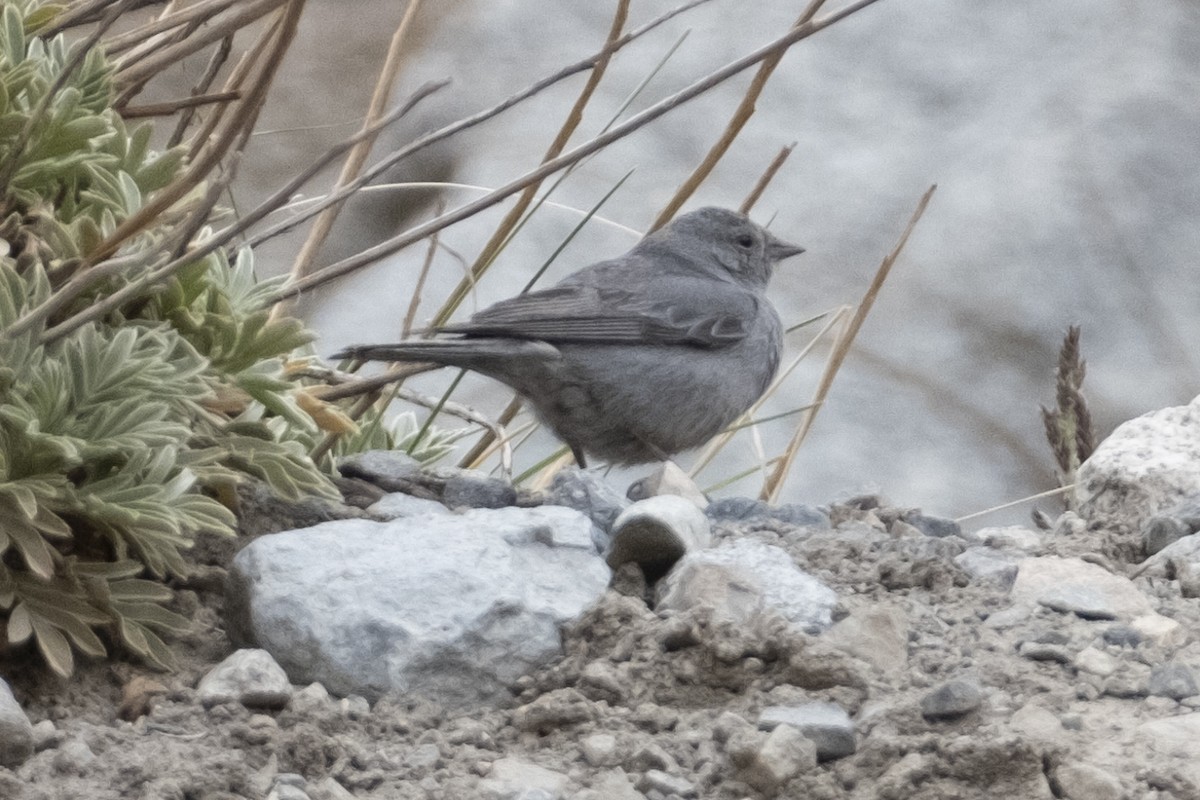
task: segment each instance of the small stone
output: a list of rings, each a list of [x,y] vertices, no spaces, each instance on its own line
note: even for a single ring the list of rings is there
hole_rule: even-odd
[[[602,773],[593,780],[590,791],[594,793],[592,800],[645,800],[646,796],[637,790],[623,770],[616,768]],[[587,795],[580,793],[571,800],[588,800]]]
[[[387,520],[418,516],[426,514],[447,514],[451,511],[442,503],[435,500],[417,497],[400,492],[393,492],[386,495],[365,510],[373,516]]]
[[[702,510],[706,508],[709,502],[707,498],[691,478],[677,465],[672,461],[668,460],[652,473],[631,485],[627,492],[628,499],[638,502],[655,497],[672,496],[687,500],[698,509]]]
[[[1140,636],[1140,640],[1152,642],[1161,647],[1171,649],[1183,646],[1189,636],[1187,630],[1177,621],[1156,613],[1151,613],[1134,618],[1130,623],[1130,629]]]
[[[1077,653],[1072,662],[1077,670],[1104,677],[1110,675],[1117,669],[1118,661],[1107,653],[1094,647],[1089,646]]]
[[[310,715],[330,709],[333,705],[333,699],[323,684],[314,682],[294,693],[289,704],[291,711],[304,715]]]
[[[1170,516],[1158,516],[1148,519],[1142,531],[1144,549],[1148,556],[1159,552],[1172,543],[1190,535],[1194,532],[1184,521]]]
[[[423,744],[419,744],[411,748],[404,757],[404,765],[409,768],[420,771],[430,770],[437,766],[441,758],[440,749],[436,743],[429,742]]]
[[[541,695],[531,703],[518,707],[513,714],[513,723],[519,730],[538,732],[553,730],[595,719],[599,713],[593,702],[577,690],[572,688],[564,688]]]
[[[1088,764],[1063,764],[1054,771],[1054,778],[1059,788],[1059,796],[1069,800],[1120,800],[1125,796],[1121,783],[1116,777],[1102,769]]]
[[[610,568],[615,570],[623,564],[632,562],[639,564],[647,575],[659,576],[665,573],[686,554],[708,548],[712,541],[710,525],[704,514],[694,503],[674,495],[664,495],[642,500],[626,508],[614,522],[611,549],[605,558]]]
[[[612,664],[604,661],[592,661],[585,666],[581,674],[579,685],[584,694],[593,700],[605,700],[614,705],[623,700],[628,694],[625,683],[619,678],[615,668]]]
[[[1131,663],[1125,663],[1116,672],[1104,679],[1101,688],[1102,693],[1109,696],[1129,699],[1146,697],[1149,693],[1149,687],[1150,667],[1141,664]]]
[[[543,798],[550,800],[562,797],[569,782],[568,776],[516,758],[509,757],[500,759],[494,762],[487,778],[480,781],[478,786],[480,796],[486,800],[509,800]]]
[[[666,772],[678,770],[678,763],[659,745],[652,742],[642,746],[633,754],[625,765],[628,772],[642,772],[648,770],[655,770]]]
[[[1136,648],[1141,644],[1144,638],[1139,632],[1127,625],[1114,625],[1105,629],[1102,634],[1102,637],[1106,643],[1114,646]]]
[[[1020,556],[1009,553],[1003,553],[987,547],[973,545],[954,558],[954,563],[976,582],[983,583],[990,583],[1006,590],[1012,587],[1018,573],[1018,564]]]
[[[16,768],[34,753],[34,740],[32,723],[12,694],[7,682],[0,678],[0,766]]]
[[[1059,611],[1074,613],[1084,619],[1130,619],[1153,611],[1150,601],[1129,579],[1112,573],[1100,566],[1075,558],[1044,556],[1020,561],[1017,578],[1011,591],[1015,602],[1037,604]]]
[[[49,720],[43,720],[33,725],[32,731],[34,750],[37,752],[56,746],[61,743],[63,737],[63,733],[57,729],[53,721]]]
[[[921,713],[927,720],[946,720],[958,718],[977,710],[982,704],[983,698],[981,687],[975,680],[959,679],[947,682],[925,695],[921,702]]]
[[[903,515],[902,519],[919,530],[923,535],[938,538],[945,538],[951,536],[962,537],[962,529],[960,524],[951,519],[928,515],[918,512],[911,512]]]
[[[658,790],[664,797],[673,795],[683,798],[694,798],[698,796],[697,788],[689,781],[684,778],[656,769],[651,769],[646,772],[636,785],[637,789],[644,793]]]
[[[976,536],[985,546],[995,549],[1007,549],[1023,551],[1033,553],[1041,550],[1043,544],[1041,534],[1020,526],[984,528],[976,532]]]
[[[758,725],[761,730],[772,730],[780,724],[792,725],[816,745],[816,754],[819,761],[827,761],[848,756],[856,752],[855,728],[853,722],[845,710],[833,703],[815,702],[797,706],[772,706],[764,709],[759,718]]]
[[[1051,661],[1063,664],[1071,663],[1071,656],[1068,650],[1061,645],[1030,641],[1020,643],[1018,650],[1018,654],[1027,659],[1037,661]]]
[[[54,754],[52,762],[54,770],[58,773],[82,776],[89,772],[96,760],[96,756],[84,741],[77,739],[70,739],[62,744]]]
[[[742,497],[728,497],[712,501],[705,510],[706,515],[712,520],[741,522],[755,520],[776,520],[800,527],[806,527],[824,530],[830,527],[829,515],[819,509],[801,504],[787,504],[779,506],[772,506],[763,501]]]
[[[1152,667],[1148,681],[1148,690],[1151,695],[1165,697],[1178,700],[1200,694],[1195,673],[1189,666],[1176,662],[1170,662]]]
[[[885,673],[891,673],[904,670],[908,662],[908,621],[903,610],[894,606],[857,608],[834,625],[822,636],[829,644],[871,664]]]
[[[463,473],[453,475],[447,479],[442,494],[442,502],[451,509],[464,508],[500,509],[515,505],[517,497],[516,491],[510,483],[501,479],[487,476]]]
[[[370,705],[366,698],[359,695],[349,695],[338,702],[339,709],[342,715],[348,719],[357,720],[364,719],[370,715]]]
[[[781,785],[797,775],[815,767],[817,763],[816,744],[789,725],[780,725],[768,735],[748,766],[738,776],[763,793],[773,792]]]
[[[207,709],[225,702],[237,702],[249,708],[281,709],[288,704],[293,691],[286,674],[266,650],[258,649],[243,649],[235,652],[207,673],[201,680],[197,688],[198,699]]]
[[[601,475],[593,470],[562,469],[556,474],[547,492],[547,503],[572,508],[588,516],[597,527],[606,534],[611,531],[615,520],[630,502],[619,494]]]
[[[415,476],[421,469],[420,463],[404,452],[395,450],[375,450],[350,455],[338,462],[338,471],[345,477],[365,480],[389,491],[401,491],[412,484]]]
[[[1010,727],[1026,738],[1045,746],[1053,744],[1059,741],[1065,728],[1057,716],[1045,708],[1033,703],[1028,703],[1016,711],[1012,716],[1009,723]]]
[[[585,761],[593,767],[601,767],[614,766],[620,761],[616,737],[610,734],[600,733],[587,736],[580,743],[581,750]]]

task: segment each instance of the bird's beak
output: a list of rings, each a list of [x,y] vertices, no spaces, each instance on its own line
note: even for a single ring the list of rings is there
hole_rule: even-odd
[[[768,234],[766,246],[766,252],[769,258],[773,262],[777,262],[793,256],[801,254],[805,252],[805,248],[785,242]]]

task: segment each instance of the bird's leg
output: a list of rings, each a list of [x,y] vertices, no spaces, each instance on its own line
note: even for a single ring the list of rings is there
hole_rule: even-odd
[[[577,465],[581,469],[587,469],[586,459],[583,450],[574,444],[569,445],[574,459]]]

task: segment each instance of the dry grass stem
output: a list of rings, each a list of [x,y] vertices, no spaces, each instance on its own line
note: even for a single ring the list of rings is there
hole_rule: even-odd
[[[193,96],[203,95],[209,91],[221,68],[227,61],[232,51],[232,36],[228,36],[221,40],[209,59],[204,72],[194,86],[192,92]],[[168,142],[168,147],[175,147],[182,141],[195,115],[196,108],[186,108],[180,115]]]
[[[158,47],[143,54],[134,51],[124,58],[115,59],[117,64],[117,80],[124,88],[121,100],[128,101],[127,92],[134,87],[139,87],[164,70],[187,57],[240,30],[284,6],[294,9],[298,0],[244,0],[235,4],[238,10],[227,17],[212,21],[192,35],[165,47]]]
[[[652,224],[651,230],[656,230],[669,222],[709,175],[728,150],[755,111],[757,101],[771,76],[786,52],[786,48],[774,52],[762,60],[757,71],[725,129],[701,162],[680,187]],[[804,11],[792,27],[792,31],[805,29],[825,0],[814,0]]]
[[[255,51],[264,53],[259,71],[245,92],[241,101],[226,107],[232,109],[228,121],[216,131],[192,162],[186,172],[172,184],[155,193],[140,210],[123,221],[109,237],[87,256],[86,261],[91,265],[110,256],[128,238],[139,232],[207,177],[220,162],[245,128],[252,128],[280,63],[292,40],[304,5],[303,0],[288,0],[281,9],[277,27],[265,34],[271,38],[262,41]]]
[[[402,55],[412,23],[421,5],[421,0],[409,0],[406,9],[391,39],[384,63],[376,83],[360,133],[364,134],[350,150],[334,186],[335,190],[344,187],[360,175],[376,139],[378,128],[367,134],[384,114],[402,64]],[[308,274],[320,250],[333,227],[342,206],[334,205],[321,212],[314,222],[291,268],[291,279],[298,279]],[[282,301],[271,310],[272,319],[291,311],[292,303]]]
[[[541,183],[540,179],[528,184],[481,250],[470,270],[470,275],[464,277],[451,293],[434,319],[434,326],[445,324],[461,302],[468,290],[482,275],[492,263],[503,245],[534,199]],[[543,164],[559,156],[565,148],[567,143],[582,121],[584,111],[605,73],[614,53],[613,46],[619,38],[626,22],[630,0],[618,0],[616,11],[600,57],[595,63],[580,93],[542,159]]]
[[[593,66],[597,60],[609,52],[615,52],[674,17],[710,0],[688,0],[690,1],[665,13],[622,37],[610,47],[566,67],[538,81],[491,107],[449,124],[391,153],[363,173],[359,178],[340,190],[331,194],[320,203],[255,235],[247,242],[252,247],[288,231],[332,205],[342,203],[372,180],[399,162],[426,148],[488,120],[538,94],[548,88]],[[427,231],[413,241],[431,232]]]
[[[330,265],[282,289],[265,302],[271,304],[324,284],[403,249],[436,231],[461,221],[500,202],[519,191],[619,140],[763,60],[873,4],[879,0],[858,0],[849,6],[805,26],[793,29],[770,43],[712,72],[690,85],[635,115],[621,124],[479,198],[424,224],[416,226],[405,232],[351,257]]]
[[[996,512],[1037,500],[1063,494],[1074,489],[1074,483],[1021,498],[1016,500],[956,518],[955,522],[960,524],[964,522]]]
[[[463,468],[476,468],[494,452],[496,446],[495,437],[485,433],[459,461],[459,466]],[[515,394],[497,418],[497,422],[502,428],[506,429],[523,407],[524,401],[520,395]],[[532,427],[537,428],[536,424]]]
[[[751,191],[739,207],[739,211],[748,215],[752,209],[797,145],[796,141],[792,143],[782,148],[768,166]]]
[[[235,101],[241,98],[240,93],[227,91],[208,94],[192,95],[188,97],[166,102],[128,107],[121,110],[121,116],[126,119],[135,118],[169,116],[184,110],[206,105]]]
[[[439,234],[435,233],[431,236],[424,261],[418,276],[407,311],[402,324],[401,333],[401,339],[409,338],[420,303],[425,283],[432,266],[439,245]],[[444,212],[444,203],[439,199],[435,216]]]
[[[234,224],[216,233],[206,241],[172,260],[156,264],[137,281],[137,286],[143,288],[168,277],[179,269],[225,246],[245,230],[282,205],[305,183],[358,140],[356,135],[332,148],[249,214],[242,217]],[[41,305],[30,310],[12,325],[7,332],[18,333],[44,319],[48,319],[93,285],[132,266],[127,259],[116,258],[106,260],[75,275],[69,283],[56,292]],[[425,97],[446,86],[447,82],[424,85],[403,105],[377,125],[382,128],[400,118]]]
[[[896,245],[882,262],[864,296],[839,337],[827,363],[813,398],[811,411],[805,413],[775,469],[765,482],[759,498],[774,503],[778,498],[797,452],[813,423],[851,346],[894,264],[936,190],[936,185],[932,185],[924,194]]]

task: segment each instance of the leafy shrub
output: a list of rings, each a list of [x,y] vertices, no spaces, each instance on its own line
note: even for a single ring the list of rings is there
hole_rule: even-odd
[[[5,3],[0,14],[0,174],[5,180],[0,206],[0,617],[9,646],[32,639],[50,667],[66,676],[73,670],[73,649],[93,656],[107,652],[98,630],[154,665],[170,666],[171,654],[160,635],[185,628],[186,620],[164,608],[172,593],[163,580],[188,574],[185,552],[200,530],[232,535],[235,517],[218,499],[247,474],[260,478],[287,496],[337,496],[331,482],[313,463],[300,439],[313,437],[318,427],[295,400],[296,385],[285,377],[285,358],[311,338],[297,320],[271,318],[262,301],[279,283],[256,281],[251,253],[244,249],[231,263],[221,251],[206,255],[92,321],[61,331],[54,327],[135,281],[178,248],[177,210],[203,197],[203,185],[157,222],[123,244],[116,258],[89,263],[96,248],[156,192],[181,177],[183,150],[151,151],[149,126],[129,130],[113,109],[113,72],[98,49],[78,54],[60,35],[46,42],[33,33],[54,14],[31,3]]]

